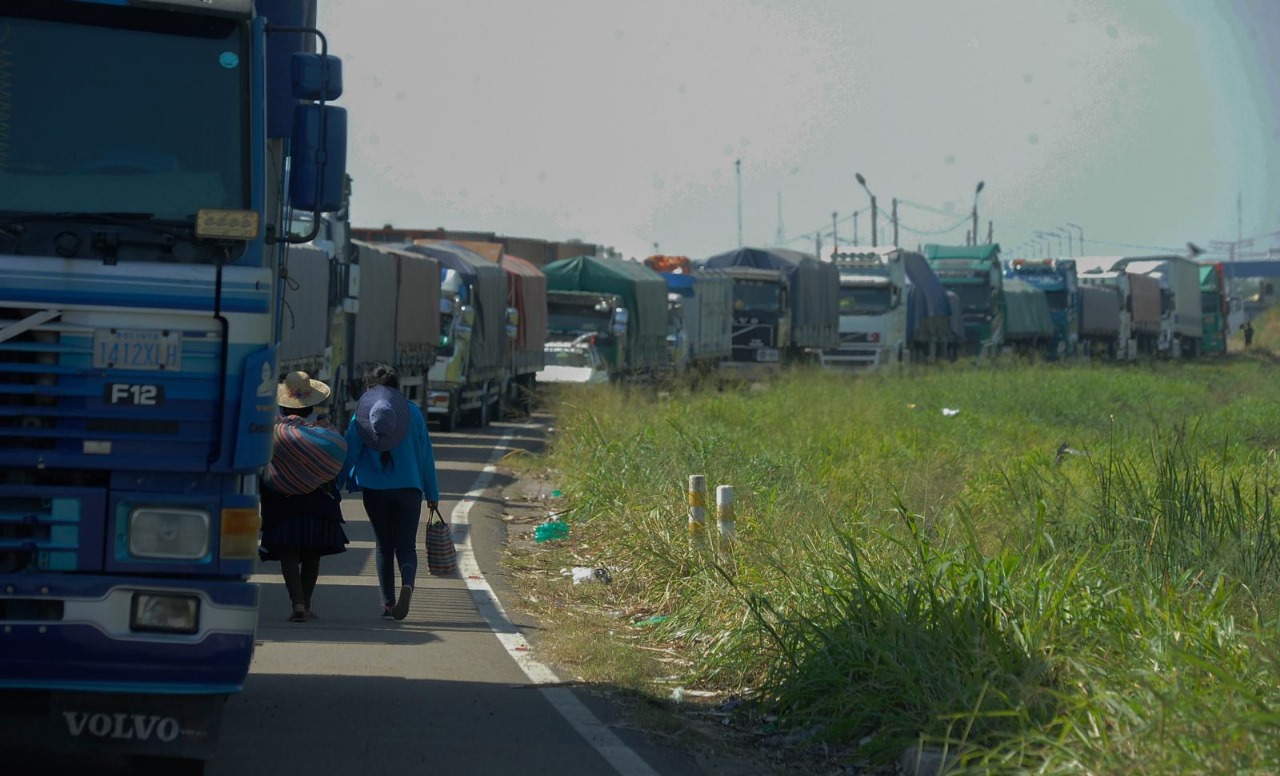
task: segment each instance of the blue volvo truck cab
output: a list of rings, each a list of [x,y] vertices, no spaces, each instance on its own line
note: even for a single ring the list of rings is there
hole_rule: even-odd
[[[287,208],[324,212],[340,207],[347,123],[343,109],[328,104],[341,90],[341,68],[315,29],[315,0],[9,0],[0,6],[0,491],[0,740],[9,752],[25,748],[161,756],[200,764],[213,750],[221,707],[246,678],[253,651],[259,591],[248,580],[256,565],[259,525],[257,471],[269,460],[275,414],[280,269],[287,264],[287,246],[308,236],[288,234]]]

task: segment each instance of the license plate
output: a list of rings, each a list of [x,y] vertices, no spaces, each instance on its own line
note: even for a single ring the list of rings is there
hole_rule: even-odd
[[[176,371],[181,369],[182,336],[180,332],[155,330],[121,329],[99,329],[94,332],[93,365],[97,369],[168,370]]]

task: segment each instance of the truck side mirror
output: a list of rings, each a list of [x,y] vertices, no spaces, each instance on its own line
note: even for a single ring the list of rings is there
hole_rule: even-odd
[[[627,333],[628,323],[628,311],[624,308],[619,307],[614,310],[613,316],[610,327],[610,334],[616,337],[622,337]]]
[[[338,99],[343,92],[342,63],[338,57],[328,55],[300,51],[292,53],[290,61],[292,93],[297,99],[309,101],[330,101]]]
[[[291,206],[298,209],[322,212],[334,212],[342,209],[346,166],[347,132],[347,114],[344,108],[315,104],[296,105],[290,159],[290,186]]]

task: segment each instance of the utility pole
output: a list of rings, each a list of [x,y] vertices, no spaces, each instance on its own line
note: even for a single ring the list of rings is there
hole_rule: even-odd
[[[853,213],[853,244],[856,248],[859,246],[858,225],[859,211],[855,210]]]
[[[878,246],[877,237],[877,201],[875,195],[871,195],[870,199],[871,207],[871,244],[873,248]]]
[[[777,200],[777,226],[775,238],[775,242],[778,246],[782,246],[786,244],[785,233],[783,225],[782,208],[782,194],[778,191]]]
[[[1068,223],[1067,226],[1079,231],[1079,250],[1080,256],[1085,256],[1084,231],[1082,227],[1073,223]]]
[[[898,246],[899,242],[897,207],[898,201],[895,196],[892,200],[892,214],[893,236],[893,245],[894,247]]]
[[[871,206],[871,244],[873,248],[877,246],[877,201],[875,196],[868,187],[865,177],[860,173],[855,173],[855,177],[860,186],[862,187],[869,197]]]
[[[822,252],[822,241],[820,232],[815,234],[815,256],[820,257]]]
[[[976,247],[978,236],[978,214],[977,205],[978,197],[985,185],[984,181],[980,181],[975,188],[972,211],[972,231],[971,231],[973,243]]]
[[[1237,240],[1231,251],[1231,277],[1227,284],[1233,296],[1235,294],[1236,278],[1237,274],[1235,264],[1238,257],[1239,246],[1243,241],[1242,218],[1242,193],[1238,189],[1237,196]]]
[[[833,211],[832,215],[833,233],[833,245],[832,250],[833,254],[839,250],[838,246],[837,217],[837,212]],[[819,258],[821,261],[821,257],[819,254]]]
[[[993,244],[993,222],[989,219],[988,225],[987,240],[987,244]]]
[[[737,186],[737,245],[740,249],[743,245],[742,201],[741,159],[735,160],[735,171]]]

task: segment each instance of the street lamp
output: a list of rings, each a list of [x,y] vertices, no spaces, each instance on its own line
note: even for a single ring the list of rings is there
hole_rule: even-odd
[[[972,244],[976,246],[978,243],[978,212],[977,207],[978,197],[985,186],[985,182],[981,181],[976,186],[974,195],[972,211]]]
[[[1073,241],[1074,234],[1069,228],[1061,227],[1056,230],[1067,237],[1067,255],[1070,257],[1074,256]]]
[[[1079,231],[1079,251],[1081,256],[1084,256],[1085,252],[1084,247],[1084,231],[1082,227],[1076,224],[1068,222],[1067,226]]]
[[[1059,242],[1059,256],[1061,252],[1061,236],[1055,232],[1051,232],[1042,230],[1036,230],[1035,234],[1045,240],[1049,250],[1052,250],[1052,243],[1047,241],[1053,238],[1057,238]]]
[[[877,247],[877,205],[876,196],[869,190],[865,177],[860,173],[855,173],[855,177],[857,181],[867,194],[870,199],[871,212],[870,216],[871,224],[871,247]]]

